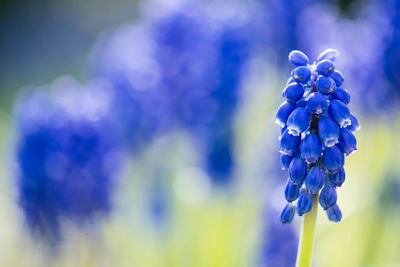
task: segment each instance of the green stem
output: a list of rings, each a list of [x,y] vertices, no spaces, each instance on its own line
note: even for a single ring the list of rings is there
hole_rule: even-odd
[[[296,267],[310,267],[312,262],[312,258],[314,243],[317,214],[318,206],[318,193],[313,196],[313,203],[312,210],[304,215],[303,223],[299,243],[298,250],[297,254]]]

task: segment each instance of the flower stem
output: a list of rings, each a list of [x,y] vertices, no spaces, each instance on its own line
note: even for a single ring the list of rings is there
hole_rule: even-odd
[[[318,193],[313,196],[313,203],[312,210],[304,215],[302,227],[297,254],[296,267],[310,267],[312,262],[312,257],[314,244],[316,223],[318,206]]]

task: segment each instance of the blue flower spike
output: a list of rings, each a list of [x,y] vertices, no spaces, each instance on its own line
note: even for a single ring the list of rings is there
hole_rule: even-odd
[[[287,204],[281,214],[281,223],[290,223],[293,219],[295,213],[301,216],[313,210],[313,202],[318,201],[320,206],[325,210],[329,221],[340,222],[342,218],[342,213],[337,203],[337,189],[343,185],[346,176],[344,168],[345,156],[349,156],[357,150],[357,141],[354,135],[360,128],[357,118],[349,110],[350,98],[350,92],[341,87],[344,82],[344,75],[336,67],[334,62],[339,53],[334,49],[327,49],[319,55],[316,62],[312,63],[305,54],[297,50],[292,51],[289,55],[289,62],[295,66],[283,92],[285,102],[279,107],[276,117],[276,122],[281,127],[280,150],[283,169],[288,169],[289,178],[284,193]]]

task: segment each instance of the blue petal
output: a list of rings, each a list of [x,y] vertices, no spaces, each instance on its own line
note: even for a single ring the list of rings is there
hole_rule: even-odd
[[[358,132],[361,127],[360,126],[356,117],[352,114],[350,114],[350,116],[351,124],[345,128],[347,129],[354,133]]]
[[[310,119],[310,115],[308,111],[304,108],[302,107],[298,107],[291,113],[287,121],[287,127],[290,134],[297,136],[299,135],[306,130],[309,126]]]
[[[310,113],[319,115],[320,114],[321,114],[328,110],[329,103],[326,97],[320,93],[318,92],[313,92],[308,96],[307,101],[306,108]]]
[[[325,176],[325,172],[322,168],[318,166],[315,166],[311,168],[307,174],[305,181],[305,185],[307,189],[308,188],[312,194],[315,194],[323,187],[324,183]]]
[[[284,133],[282,134],[280,142],[280,151],[282,154],[286,154],[290,156],[294,155],[297,151],[299,147],[300,141],[301,140],[300,136],[294,136],[290,134],[289,133],[287,129],[286,129]]]
[[[293,159],[290,164],[289,169],[289,177],[290,179],[293,183],[301,185],[303,182],[305,178],[307,171],[307,165],[303,159],[299,156],[298,156],[294,158]]]
[[[344,156],[342,151],[336,146],[331,146],[333,147],[326,147],[324,151],[323,152],[322,162],[324,166],[328,171],[330,173],[335,173],[337,172],[343,167],[344,163]]]
[[[336,86],[336,85],[333,79],[329,78],[331,77],[320,76],[317,80],[316,82],[316,86],[320,93],[321,92],[323,94],[329,94],[333,92],[335,90]]]
[[[288,202],[292,202],[296,200],[298,198],[300,190],[301,185],[296,184],[294,183],[290,180],[288,180],[285,190],[285,197]]]
[[[335,186],[339,187],[344,183],[345,179],[345,171],[343,167],[341,167],[336,173],[332,174],[328,174],[328,178],[330,183]]]
[[[300,149],[301,153],[301,157],[308,163],[314,163],[318,160],[321,155],[322,151],[322,147],[321,142],[319,138],[316,134],[308,134],[301,142]]]
[[[321,75],[327,76],[333,73],[335,69],[335,66],[333,62],[328,59],[325,59],[318,62],[316,68],[317,73]]]
[[[304,89],[302,85],[298,83],[294,82],[286,86],[286,87],[284,90],[284,96],[287,102],[291,103],[295,103],[299,100],[300,100],[304,93]]]
[[[357,150],[356,145],[357,147],[357,142],[355,137],[352,133],[352,132],[344,128],[341,128],[340,130],[338,147],[340,148],[342,152],[346,154],[346,156],[348,156]]]
[[[335,82],[337,87],[339,87],[343,84],[344,80],[344,76],[343,75],[340,71],[336,70],[330,75],[330,79],[331,77]]]
[[[288,57],[291,64],[295,66],[304,66],[308,64],[309,60],[307,56],[302,52],[298,50],[294,50],[292,51],[291,51]]]
[[[288,203],[283,210],[281,214],[280,219],[282,223],[289,223],[293,220],[295,212],[295,208],[292,204]]]
[[[312,195],[306,190],[301,190],[301,191],[297,204],[297,211],[298,215],[302,216],[304,214],[310,212],[312,208],[313,200]]]
[[[336,88],[336,90],[331,94],[333,98],[341,101],[345,104],[347,105],[351,102],[350,101],[351,98],[349,92],[345,89],[340,88]]]
[[[325,210],[335,205],[337,200],[337,195],[336,190],[334,186],[325,186],[321,191],[319,198],[319,202],[320,204],[323,208]]]
[[[339,142],[339,128],[337,124],[330,116],[326,116],[326,117],[321,118],[318,123],[318,134],[321,139],[322,143],[327,147],[330,147],[334,145]]]
[[[300,67],[296,67],[292,72],[291,75],[294,79],[296,82],[303,83],[303,84],[308,82],[310,80],[311,76],[311,71],[308,67],[304,66],[298,66]]]
[[[293,157],[286,154],[281,154],[280,157],[281,162],[283,169],[288,169],[293,158]]]
[[[276,121],[275,121],[280,127],[284,127],[286,124],[287,120],[289,116],[293,111],[295,109],[295,105],[291,103],[289,103],[285,101],[279,107],[276,116]]]
[[[317,61],[320,61],[326,59],[333,61],[335,61],[336,57],[340,54],[339,53],[337,50],[333,49],[329,48],[331,49],[327,49],[320,54],[317,59]]]
[[[351,125],[350,112],[348,108],[342,101],[335,99],[331,101],[328,109],[329,113],[332,117],[338,124],[341,127],[346,127],[349,125]]]
[[[342,218],[342,213],[338,205],[336,203],[334,206],[327,209],[326,212],[329,220],[335,222],[340,222]]]

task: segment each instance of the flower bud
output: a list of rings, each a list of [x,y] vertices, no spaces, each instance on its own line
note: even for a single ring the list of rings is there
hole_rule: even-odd
[[[288,118],[287,122],[287,126],[289,133],[295,136],[298,136],[303,132],[309,127],[310,117],[310,115],[308,111],[304,108],[302,107],[298,107],[300,108],[297,108],[292,112]]]
[[[333,99],[341,100],[340,101],[347,105],[350,103],[350,99],[351,99],[349,92],[345,89],[340,88],[336,88],[336,90],[330,95],[334,98]]]
[[[329,220],[335,222],[340,222],[342,218],[342,213],[338,205],[336,203],[335,205],[327,209],[326,212]]]
[[[301,186],[302,185],[299,185],[294,183],[290,180],[288,180],[285,190],[285,197],[288,202],[292,202],[296,200],[298,198]]]
[[[282,103],[278,109],[276,116],[276,120],[275,121],[280,127],[284,127],[286,124],[287,120],[289,116],[293,111],[295,109],[295,105],[286,101]]]
[[[312,208],[313,200],[312,195],[306,190],[301,190],[297,204],[297,211],[298,215],[302,216],[304,214],[310,212]]]
[[[323,208],[325,210],[335,205],[337,200],[337,195],[336,190],[334,186],[325,186],[321,191],[319,198],[319,202],[320,204]]]
[[[308,67],[304,66],[298,66],[300,67],[296,67],[292,72],[291,75],[297,83],[306,83],[310,80],[311,76],[311,71]]]
[[[347,129],[354,133],[358,132],[361,127],[359,125],[357,118],[352,114],[350,114],[350,116],[351,124],[345,128]]]
[[[326,97],[320,93],[318,92],[314,92],[310,94],[307,99],[306,108],[310,113],[319,115],[320,114],[321,114],[328,110],[329,103]]]
[[[291,64],[295,66],[304,66],[308,64],[309,60],[307,56],[302,52],[298,50],[294,50],[292,51],[291,51],[288,57]]]
[[[324,170],[320,167],[319,166],[315,166],[311,168],[307,174],[305,181],[305,185],[307,189],[309,189],[312,194],[316,194],[323,186],[324,184],[325,174]]]
[[[339,54],[337,50],[333,49],[329,48],[331,49],[327,49],[320,54],[317,59],[318,62],[322,60],[327,59],[333,61],[335,61],[336,58]]]
[[[289,166],[289,177],[291,181],[295,184],[297,184],[301,185],[303,182],[305,178],[307,171],[307,165],[301,157],[297,156],[293,158]]]
[[[335,90],[336,86],[336,85],[333,79],[329,78],[331,77],[320,76],[317,80],[316,82],[316,86],[320,93],[321,92],[322,94],[326,94],[326,95],[331,93]]]
[[[286,154],[290,156],[294,155],[297,151],[299,147],[300,141],[301,140],[300,136],[296,136],[289,134],[288,130],[286,129],[282,135],[280,141],[280,151],[282,154]]]
[[[321,118],[318,123],[318,134],[321,139],[322,143],[327,147],[330,147],[338,143],[339,137],[339,128],[337,124],[330,116],[326,116],[326,117]]]
[[[341,167],[336,173],[332,174],[328,174],[328,177],[329,181],[331,184],[336,186],[339,187],[344,183],[345,179],[345,171],[343,167]]]
[[[344,154],[345,152],[346,156],[348,156],[357,150],[356,146],[357,144],[357,142],[355,136],[352,134],[353,133],[345,128],[341,128],[340,130],[339,137],[339,142],[337,145]]]
[[[289,84],[288,84],[284,90],[284,97],[288,103],[295,103],[302,97],[304,93],[304,89],[302,85],[298,83],[294,82]]]
[[[333,73],[335,69],[335,66],[333,62],[328,59],[325,59],[318,62],[316,68],[317,73],[321,75],[327,76]]]
[[[295,206],[294,206],[290,203],[288,203],[283,210],[281,214],[280,219],[282,223],[289,223],[293,220],[295,212]]]
[[[343,168],[344,162],[344,156],[342,151],[336,146],[331,146],[333,147],[326,147],[323,153],[322,162],[324,166],[328,171],[330,173],[335,173],[339,171],[342,166]]]
[[[338,124],[341,127],[346,127],[351,124],[350,113],[350,112],[347,106],[341,101],[339,100],[335,99],[331,101],[328,109],[329,113],[332,117]]]
[[[290,165],[291,160],[292,162],[293,157],[286,154],[281,154],[280,157],[281,162],[283,169],[288,169]]]
[[[330,74],[330,78],[332,78],[335,82],[337,87],[339,87],[343,84],[344,80],[344,76],[343,75],[340,71],[336,70],[334,72]]]
[[[301,157],[305,160],[306,163],[313,163],[317,162],[317,161],[321,155],[322,151],[322,147],[321,142],[319,138],[316,134],[308,134],[301,142],[300,149],[301,153]]]

